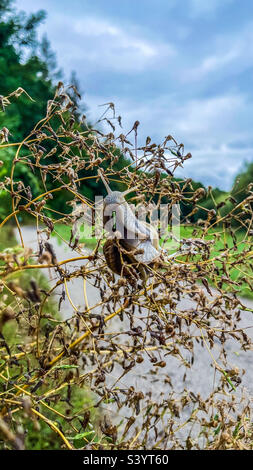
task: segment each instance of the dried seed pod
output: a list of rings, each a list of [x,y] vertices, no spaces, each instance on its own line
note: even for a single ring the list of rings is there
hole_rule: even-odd
[[[117,274],[123,277],[132,278],[138,278],[138,273],[142,279],[145,277],[145,272],[144,268],[140,262],[135,259],[131,245],[122,240],[113,239],[109,239],[104,243],[103,251],[107,264],[112,271]]]

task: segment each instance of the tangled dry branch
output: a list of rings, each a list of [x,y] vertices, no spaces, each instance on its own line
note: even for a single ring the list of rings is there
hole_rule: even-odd
[[[116,116],[113,103],[108,103],[95,128],[90,128],[84,119],[79,123],[69,91],[59,82],[55,96],[48,104],[46,115],[21,143],[8,142],[9,130],[2,128],[0,152],[13,148],[15,152],[10,173],[1,180],[1,190],[10,196],[12,208],[0,227],[15,221],[20,236],[20,246],[0,252],[1,331],[0,368],[0,441],[5,448],[24,448],[26,419],[38,430],[40,421],[46,423],[59,438],[65,448],[74,448],[73,434],[83,440],[83,448],[102,449],[175,448],[252,449],[251,396],[243,381],[245,371],[231,363],[227,349],[232,347],[250,355],[253,345],[240,317],[253,314],[239,295],[243,282],[252,290],[252,208],[253,194],[251,188],[246,199],[239,203],[230,197],[231,211],[223,215],[218,202],[215,210],[204,209],[201,202],[212,195],[212,188],[194,190],[191,180],[175,179],[177,168],[192,156],[184,153],[184,147],[169,134],[159,146],[147,138],[144,146],[138,146],[138,120],[126,135],[122,133],[121,118]],[[98,169],[102,169],[107,181],[120,183],[122,188],[137,187],[132,201],[148,205],[152,200],[157,208],[165,200],[169,211],[175,203],[191,208],[181,222],[183,226],[192,225],[191,216],[201,210],[206,214],[195,223],[191,238],[184,239],[181,245],[187,246],[187,251],[182,251],[159,267],[150,267],[144,280],[140,279],[137,272],[132,283],[126,277],[114,275],[107,265],[101,248],[104,235],[89,252],[74,230],[80,216],[79,211],[55,210],[52,201],[66,192],[74,208],[81,202],[84,208],[94,210],[94,202],[83,195],[82,189],[89,180],[99,182]],[[69,259],[58,260],[51,238],[57,222],[72,228],[70,240],[64,241],[73,254]],[[186,381],[203,350],[209,360],[196,373],[212,383],[209,392],[203,397],[195,384]],[[72,413],[71,403],[73,387],[94,392],[94,403]],[[44,191],[35,196],[29,185],[14,176],[19,166],[29,167],[40,181]],[[34,232],[37,236],[37,250],[26,247],[19,216],[34,218]],[[46,273],[50,270],[49,288],[43,289],[33,277],[24,288],[21,281],[23,273],[39,271]],[[59,313],[63,301],[69,301],[69,314],[67,319],[52,314],[51,305],[60,289]],[[75,279],[83,280],[83,305],[74,305],[71,290]],[[8,323],[16,325],[16,340],[9,345],[3,334]],[[90,415],[93,409],[100,409],[96,433],[89,432]],[[25,90],[19,89],[9,96],[1,98],[3,110]],[[87,284],[98,291],[98,301],[88,297]],[[121,155],[130,160],[120,169],[116,166]],[[63,399],[67,402],[65,412],[60,411],[56,404]],[[162,244],[166,253],[167,237],[163,237]],[[108,133],[100,130],[106,126],[110,129]]]

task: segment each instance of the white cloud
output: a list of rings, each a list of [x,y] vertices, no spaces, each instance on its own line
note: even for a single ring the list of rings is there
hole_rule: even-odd
[[[132,48],[138,52],[146,57],[153,57],[159,54],[159,50],[150,43],[141,38],[135,37],[118,27],[115,27],[114,25],[99,18],[86,17],[82,19],[75,21],[72,26],[73,27],[73,31],[86,39],[95,37],[101,39],[101,41],[111,39],[112,41],[109,47],[115,47],[125,49]],[[171,53],[173,49],[171,46]]]
[[[240,48],[235,48],[235,49],[228,51],[223,54],[217,54],[211,55],[203,59],[200,65],[191,69],[187,73],[187,80],[191,79],[196,80],[202,80],[207,75],[213,72],[220,71],[225,67],[233,63],[240,55]]]
[[[140,131],[143,128],[143,139],[147,135],[160,140],[168,134],[173,134],[176,140],[185,141],[189,145],[195,148],[202,146],[221,146],[224,142],[228,145],[233,145],[234,142],[248,138],[251,134],[251,125],[248,124],[242,132],[243,121],[250,113],[250,104],[247,106],[247,97],[240,94],[228,94],[225,96],[216,96],[212,98],[208,98],[189,100],[182,104],[180,99],[175,96],[169,94],[160,96],[152,100],[146,100],[141,102],[137,102],[131,98],[127,99],[120,99],[115,96],[115,103],[123,117],[123,122],[125,121],[126,127],[131,127],[137,118],[141,123]],[[100,102],[105,102],[110,97],[102,97]],[[91,103],[95,104],[94,98]]]
[[[252,46],[253,42],[253,25],[251,21],[247,26],[232,34],[227,34],[217,35],[214,40],[210,45],[213,52],[203,58],[200,58],[200,63],[197,65],[188,69],[183,78],[184,81],[194,80],[198,81],[210,78],[215,74],[221,75],[234,73],[236,71],[241,72],[251,67],[253,58],[253,50]]]
[[[178,133],[188,140],[202,143],[218,141],[221,144],[225,141],[238,138],[237,119],[238,114],[243,114],[247,98],[239,94],[229,94],[231,95],[219,96],[208,98],[191,100],[184,105],[177,108],[173,117],[176,123],[176,128]],[[241,128],[239,133],[241,137]]]
[[[149,40],[147,31],[138,25],[126,22],[122,26],[122,21],[88,13],[85,9],[71,12],[58,9],[47,0],[38,0],[36,7],[30,0],[17,0],[18,8],[26,8],[33,11],[39,8],[47,8],[48,12],[46,23],[40,26],[41,33],[50,32],[49,38],[57,54],[58,62],[65,69],[76,69],[77,73],[80,66],[84,63],[88,73],[97,69],[101,73],[106,69],[112,72],[131,73],[138,73],[149,69],[176,56],[176,49],[173,43],[159,40]]]
[[[58,62],[69,78],[70,70],[75,69],[82,88],[85,92],[85,101],[90,107],[93,121],[102,111],[96,105],[113,100],[125,126],[124,131],[129,131],[136,120],[140,121],[138,142],[142,144],[147,134],[159,144],[166,135],[171,134],[179,141],[186,143],[186,150],[192,152],[193,158],[186,162],[184,169],[177,169],[179,174],[228,189],[234,176],[244,160],[252,160],[253,153],[252,144],[253,101],[252,89],[249,83],[253,59],[253,21],[238,13],[241,6],[232,0],[194,0],[170,1],[173,7],[163,23],[152,17],[153,10],[147,8],[134,18],[120,4],[116,15],[110,14],[108,9],[95,0],[87,9],[83,0],[63,1],[61,10],[56,3],[49,0],[17,0],[18,7],[35,10],[44,6],[48,11],[48,18],[40,32],[47,32],[53,48],[57,52]],[[166,9],[161,1],[159,14],[164,15],[169,3],[165,0]],[[203,35],[202,23],[207,25],[207,34]],[[181,20],[177,20],[179,11]]]
[[[182,177],[190,177],[207,185],[217,186],[221,189],[225,190],[229,190],[235,177],[241,171],[243,162],[252,160],[253,151],[253,147],[239,148],[230,147],[224,144],[220,146],[203,147],[192,151],[193,158],[185,162],[184,168],[178,168],[177,176]]]
[[[76,69],[77,73],[80,67],[82,68],[84,63],[88,73],[97,70],[101,73],[105,70],[109,70],[113,74],[114,72],[127,73],[137,73],[147,70],[160,64],[165,60],[169,60],[176,55],[176,50],[173,44],[160,41],[151,41],[145,37],[142,31],[132,27],[131,25],[127,28],[110,21],[97,16],[78,16],[70,19],[61,12],[56,17],[49,14],[46,25],[41,26],[41,32],[46,32],[50,29],[50,39],[54,47],[57,51],[58,60],[60,64],[65,69]]]
[[[234,0],[189,0],[190,2],[191,13],[193,17],[204,16],[209,16],[217,11],[217,10],[222,9],[225,5],[233,3]]]
[[[247,96],[236,94],[230,94],[207,99],[190,100],[183,105],[177,103],[176,99],[169,94],[155,99],[136,104],[133,99],[120,99],[116,96],[111,97],[115,104],[117,113],[121,115],[125,134],[131,129],[134,122],[138,119],[140,123],[138,131],[138,144],[143,144],[148,134],[156,143],[160,143],[166,135],[172,134],[178,142],[186,143],[186,151],[192,152],[193,158],[186,162],[183,168],[178,168],[175,176],[184,177],[191,177],[196,180],[227,190],[231,187],[231,183],[241,167],[243,161],[252,159],[253,149],[250,144],[242,147],[239,142],[247,142],[251,137],[252,131],[249,116],[253,116],[253,112],[247,102]],[[109,100],[109,96],[91,96],[87,95],[87,101],[92,111],[91,117],[94,121],[102,112],[98,105]],[[119,129],[119,134],[123,131]]]
[[[82,52],[82,56],[83,60],[87,59],[100,66],[123,72],[138,71],[146,68],[166,57],[170,57],[175,55],[175,48],[170,44],[159,42],[152,42],[144,38],[141,34],[137,34],[123,28],[98,17],[86,17],[73,21],[71,27],[74,34],[76,34],[80,44],[83,43]]]
[[[83,19],[79,19],[74,22],[72,26],[74,31],[79,34],[83,36],[100,36],[104,35],[111,36],[117,36],[120,34],[120,30],[116,27],[110,24],[103,20],[97,18],[87,17]]]

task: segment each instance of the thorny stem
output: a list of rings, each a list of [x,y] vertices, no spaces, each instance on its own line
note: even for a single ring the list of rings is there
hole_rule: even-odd
[[[18,413],[18,420],[25,420],[23,396],[27,395],[32,402],[31,413],[45,422],[69,449],[73,448],[65,434],[65,429],[83,432],[81,413],[98,407],[117,414],[117,422],[122,413],[123,435],[120,426],[106,421],[99,431],[112,440],[98,439],[101,448],[132,448],[168,446],[200,447],[200,437],[190,440],[194,425],[199,426],[206,437],[204,446],[208,448],[252,448],[252,432],[249,426],[250,411],[245,397],[240,398],[240,372],[238,367],[230,366],[227,359],[227,339],[233,339],[245,352],[252,347],[251,340],[246,334],[251,326],[241,328],[240,312],[252,312],[238,296],[242,285],[250,290],[252,257],[253,253],[250,237],[253,222],[252,193],[242,202],[235,201],[229,214],[221,212],[213,192],[209,190],[211,204],[216,210],[215,216],[205,205],[204,188],[194,189],[192,182],[174,178],[174,172],[190,155],[184,155],[184,147],[169,136],[159,145],[153,144],[148,137],[145,146],[137,147],[137,120],[134,127],[134,145],[128,140],[131,133],[116,135],[114,105],[110,102],[101,120],[110,125],[109,134],[97,129],[81,128],[75,119],[67,94],[60,83],[53,101],[48,103],[47,114],[22,142],[0,145],[0,151],[16,147],[9,178],[3,184],[4,191],[12,198],[12,210],[0,224],[0,229],[14,217],[24,251],[4,250],[0,255],[0,289],[2,294],[0,308],[0,333],[5,326],[1,319],[17,319],[17,333],[15,342],[3,341],[0,350],[0,377],[4,383],[0,394],[2,418],[8,416],[14,431],[17,425],[13,413]],[[110,182],[126,185],[127,189],[137,185],[135,200],[153,201],[157,209],[164,200],[169,201],[169,208],[176,203],[187,209],[182,224],[192,229],[189,253],[175,253],[173,259],[165,257],[160,267],[149,265],[145,267],[147,274],[145,281],[141,281],[137,273],[133,279],[123,276],[115,278],[105,262],[99,241],[90,256],[82,256],[78,239],[74,239],[73,251],[77,253],[60,262],[45,254],[45,242],[49,243],[55,223],[69,224],[78,222],[75,215],[67,216],[63,208],[51,207],[51,201],[63,191],[69,193],[75,203],[81,202],[90,208],[94,208],[93,202],[82,194],[86,183],[97,178],[101,168]],[[180,370],[190,370],[200,351],[207,349],[216,370],[222,373],[226,380],[215,377],[211,393],[206,400],[196,391],[198,384],[193,383],[193,391],[189,389]],[[86,408],[80,406],[79,421],[72,422],[76,417],[50,405],[50,401],[63,399],[62,392],[67,391],[66,403],[72,407],[71,393],[77,386],[79,391],[88,380],[90,390],[97,396],[96,405],[88,403]],[[19,216],[23,211],[35,218],[39,250],[31,256],[44,255],[44,263],[33,264],[26,252]],[[21,182],[16,182],[16,165],[23,165],[37,174],[44,192],[35,197]],[[53,296],[60,295],[59,304],[67,297],[73,310],[66,320],[55,318],[49,302]],[[75,305],[69,281],[83,278],[84,308]],[[50,278],[50,287],[42,288],[37,270],[54,269],[54,279]],[[170,372],[172,358],[182,366],[176,372],[177,381],[182,381],[182,392],[176,392]],[[36,408],[41,405],[46,412],[54,413],[63,424],[63,429]],[[99,298],[94,302],[87,289],[87,282],[95,288]],[[119,155],[130,159],[123,168],[116,163]],[[219,365],[211,350],[214,345],[219,347]],[[180,415],[191,408],[190,417],[180,422]],[[182,428],[187,437],[183,443],[177,439]],[[80,268],[73,263],[84,260],[88,262]],[[120,250],[121,274],[125,263]],[[35,279],[23,282],[29,272]],[[113,118],[106,119],[107,111],[113,111]],[[71,243],[60,236],[61,240],[71,248]],[[231,410],[238,419],[233,425]],[[48,178],[55,185],[49,191]],[[228,383],[236,394],[227,392]],[[54,293],[61,286],[62,294]],[[78,375],[83,366],[86,373]],[[136,383],[133,373],[139,374]],[[43,387],[40,396],[35,393]],[[28,152],[23,158],[22,149]],[[149,360],[151,373],[147,372]],[[112,409],[106,406],[112,401]],[[39,224],[46,225],[41,231]],[[143,375],[146,385],[142,386]]]

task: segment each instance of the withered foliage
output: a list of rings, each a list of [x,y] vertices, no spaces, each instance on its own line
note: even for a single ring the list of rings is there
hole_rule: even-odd
[[[190,180],[179,182],[174,176],[176,169],[192,156],[169,134],[159,146],[147,137],[145,145],[138,146],[138,120],[126,135],[122,133],[121,118],[116,116],[113,103],[107,103],[96,128],[89,129],[84,120],[77,123],[74,105],[66,89],[59,82],[54,99],[48,102],[46,115],[21,143],[8,142],[11,129],[1,129],[0,157],[9,146],[16,148],[11,171],[0,183],[2,189],[10,195],[12,203],[9,215],[0,226],[13,221],[17,224],[21,248],[4,250],[0,255],[0,342],[0,443],[3,448],[25,448],[25,420],[30,419],[35,429],[39,430],[39,422],[43,421],[52,429],[64,448],[73,448],[73,435],[82,436],[84,449],[252,449],[251,399],[249,387],[244,379],[248,372],[239,367],[236,354],[244,356],[250,370],[252,344],[250,334],[252,310],[239,295],[244,283],[252,290],[252,187],[248,188],[248,197],[240,203],[230,197],[231,211],[223,216],[218,203],[215,210],[202,209],[201,202],[208,196],[203,188],[193,191]],[[192,208],[181,224],[188,225],[192,214],[205,210],[207,215],[197,221],[192,237],[181,242],[182,248],[175,257],[166,259],[166,238],[162,265],[150,268],[145,279],[140,279],[137,272],[131,283],[127,278],[114,275],[107,266],[101,248],[102,240],[98,240],[96,247],[88,252],[80,242],[75,227],[80,214],[55,211],[49,203],[63,191],[68,192],[74,208],[81,202],[92,209],[95,203],[82,196],[81,189],[88,179],[99,181],[98,168],[102,168],[109,181],[120,181],[124,188],[137,186],[134,202],[167,202],[169,209],[177,202]],[[71,258],[59,261],[51,238],[56,221],[72,227],[68,249],[74,253]],[[35,196],[29,185],[15,179],[15,170],[18,165],[29,166],[41,179],[44,189],[42,194]],[[96,396],[94,404],[73,414],[71,407],[73,386],[88,389]],[[34,233],[38,241],[35,252],[25,245],[18,216],[26,214],[34,218]],[[49,275],[50,289],[44,291],[33,278],[25,289],[17,280],[17,274],[37,269]],[[59,312],[64,302],[70,302],[68,319],[54,317],[48,309],[50,298],[56,299],[56,291],[59,296]],[[84,289],[83,305],[75,306],[71,298],[71,280],[83,279]],[[98,410],[100,417],[94,440],[88,430],[92,407]],[[10,346],[4,336],[5,326],[10,322],[15,323],[16,339]],[[132,162],[119,172],[114,168],[119,156],[118,148]],[[25,90],[19,89],[8,97],[1,97],[2,112]],[[88,297],[87,284],[97,289],[98,301]],[[59,400],[66,400],[66,413],[60,413],[56,407]],[[54,189],[48,190],[48,179],[54,182]],[[197,385],[207,383],[204,391]],[[228,234],[234,243],[226,243]],[[244,237],[236,237],[243,229]],[[85,175],[94,169],[94,176]],[[245,329],[245,314],[249,322]],[[101,130],[108,126],[108,134]],[[218,241],[220,249],[213,249]]]

